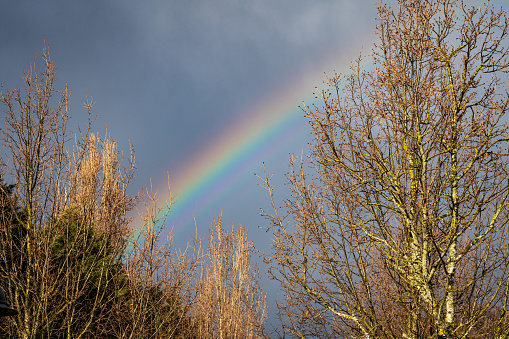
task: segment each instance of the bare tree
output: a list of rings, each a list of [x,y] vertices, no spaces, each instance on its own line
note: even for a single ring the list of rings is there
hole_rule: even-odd
[[[210,231],[207,248],[206,261],[196,285],[196,302],[192,311],[198,337],[205,338],[261,338],[265,336],[263,326],[266,316],[266,295],[259,283],[258,271],[251,263],[252,244],[247,240],[247,230],[240,226],[236,229],[232,226],[230,232],[224,229],[222,223],[222,214],[218,219],[213,221]]]
[[[51,276],[49,261],[49,241],[42,241],[39,231],[46,222],[52,219],[65,204],[63,200],[62,189],[59,184],[67,173],[68,159],[63,145],[70,136],[67,131],[68,111],[67,107],[68,97],[68,89],[58,92],[53,89],[55,69],[45,48],[43,55],[44,70],[39,76],[35,69],[35,65],[25,72],[23,79],[25,87],[24,92],[18,87],[6,92],[2,91],[0,98],[6,107],[5,126],[2,130],[3,152],[2,177],[12,178],[15,184],[15,201],[19,201],[24,211],[22,219],[17,217],[21,214],[16,214],[16,226],[23,235],[23,239],[5,239],[17,244],[18,265],[13,265],[10,272],[2,272],[5,278],[7,292],[20,310],[14,326],[19,337],[24,338],[34,337],[37,329],[42,327],[46,317],[45,310],[56,291],[56,281],[48,281],[47,277]],[[55,101],[54,94],[61,96]],[[57,108],[51,109],[53,103]]]
[[[327,80],[328,88],[317,95],[324,104],[303,109],[313,129],[315,140],[311,153],[305,161],[292,160],[292,171],[288,176],[293,193],[281,210],[273,201],[275,212],[269,216],[276,230],[272,254],[267,257],[273,278],[280,281],[287,299],[280,306],[284,329],[300,337],[311,335],[321,336],[387,338],[426,338],[507,337],[509,333],[508,305],[509,291],[508,207],[509,199],[508,129],[503,121],[509,100],[506,75],[508,68],[508,21],[503,10],[495,11],[489,2],[479,7],[469,7],[457,0],[399,0],[396,11],[388,5],[379,4],[378,43],[371,54],[375,70],[363,72],[360,58],[351,67],[352,75],[335,74]],[[263,179],[273,198],[270,176]],[[309,164],[313,169],[307,174],[304,164]]]

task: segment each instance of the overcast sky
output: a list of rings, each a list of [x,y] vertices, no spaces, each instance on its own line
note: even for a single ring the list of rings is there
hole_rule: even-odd
[[[276,102],[279,95],[285,95],[286,102],[278,108],[299,116],[298,106],[304,101],[310,104],[315,86],[322,86],[323,72],[344,71],[349,59],[357,57],[361,47],[369,52],[375,37],[376,11],[375,0],[152,0],[23,1],[2,1],[0,9],[0,81],[7,90],[20,83],[22,74],[36,55],[40,57],[45,39],[57,68],[58,88],[68,83],[71,90],[71,116],[75,123],[85,121],[86,111],[82,108],[86,93],[97,101],[93,112],[99,117],[93,128],[103,136],[106,130],[118,141],[120,149],[128,151],[128,139],[136,150],[138,176],[133,183],[132,194],[149,185],[150,178],[163,189],[168,170],[171,181],[176,180],[186,166],[200,166],[198,160],[215,147],[216,141],[243,128],[257,114],[280,114],[276,112],[264,112],[264,102]],[[212,217],[222,210],[226,224],[234,222],[246,226],[256,247],[264,251],[269,250],[270,234],[257,228],[268,223],[258,215],[259,210],[268,206],[268,194],[260,187],[253,173],[261,173],[263,161],[278,185],[279,199],[284,199],[284,174],[287,170],[289,154],[308,150],[309,130],[303,117],[279,128],[276,133],[283,137],[261,135],[256,141],[263,146],[253,149],[246,147],[246,154],[233,169],[237,174],[229,173],[220,184],[210,186],[206,203],[198,204],[179,220],[182,224],[173,226],[181,231],[176,239],[183,244],[195,234],[193,215],[196,220],[199,235],[204,235]],[[276,287],[263,278],[270,302],[276,298]],[[265,266],[259,263],[261,274],[265,275]],[[273,306],[269,315],[274,316]]]

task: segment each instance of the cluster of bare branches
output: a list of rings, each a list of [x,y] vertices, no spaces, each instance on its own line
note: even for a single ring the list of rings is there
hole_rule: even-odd
[[[267,257],[273,278],[279,280],[287,298],[280,306],[284,329],[297,336],[376,338],[506,338],[509,334],[508,301],[509,295],[508,270],[509,164],[508,129],[504,121],[509,101],[507,86],[509,21],[502,10],[497,11],[488,3],[478,7],[469,7],[457,0],[399,0],[397,9],[379,4],[378,44],[373,51],[374,71],[362,71],[360,59],[352,65],[352,75],[335,74],[327,80],[328,88],[317,95],[324,105],[303,108],[316,136],[312,151],[305,161],[293,160],[289,179],[293,193],[283,208],[268,216],[276,230],[272,256]],[[264,181],[272,196],[270,177],[266,176]],[[307,175],[305,164],[313,168]]]
[[[258,284],[258,274],[250,262],[251,245],[243,228],[226,232],[221,229],[221,222],[216,223],[216,235],[210,237],[209,252],[203,253],[200,239],[183,249],[174,246],[171,232],[166,229],[166,217],[171,209],[172,198],[162,206],[158,205],[156,193],[148,190],[133,198],[126,192],[134,176],[134,151],[131,147],[127,160],[117,149],[116,142],[91,132],[91,113],[93,102],[87,99],[85,106],[90,117],[86,129],[74,132],[69,129],[68,90],[58,91],[53,88],[56,70],[46,47],[43,52],[44,72],[37,74],[34,63],[23,77],[24,88],[17,87],[10,91],[1,90],[0,99],[6,107],[5,125],[1,130],[2,145],[0,169],[0,283],[19,315],[1,320],[0,336],[15,338],[177,338],[210,337],[227,338],[263,336],[263,323],[265,315],[265,296]],[[142,205],[140,228],[133,224],[132,212],[138,203]]]
[[[251,266],[250,253],[253,249],[251,244],[247,239],[247,230],[240,226],[236,229],[232,226],[230,233],[224,229],[222,223],[222,214],[218,219],[213,221],[210,232],[206,255],[209,265],[203,267],[197,285],[197,299],[196,306],[193,310],[194,319],[198,336],[205,338],[259,338],[264,336],[263,324],[266,317],[266,296],[259,284],[259,278],[258,271]]]

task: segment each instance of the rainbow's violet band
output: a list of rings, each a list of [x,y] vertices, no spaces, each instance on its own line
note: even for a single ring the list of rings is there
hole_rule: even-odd
[[[241,185],[247,171],[253,176],[253,168],[265,160],[262,156],[276,152],[280,143],[301,141],[310,134],[302,117],[303,111],[298,107],[304,102],[308,105],[315,100],[313,93],[315,87],[321,88],[325,79],[324,73],[335,69],[339,72],[348,72],[351,58],[357,57],[361,46],[357,44],[344,51],[333,53],[334,57],[318,63],[316,67],[305,72],[278,90],[272,91],[268,98],[261,99],[259,106],[247,110],[246,119],[230,124],[226,131],[204,147],[187,161],[183,161],[181,167],[175,172],[169,173],[172,195],[176,195],[171,211],[168,228],[173,229],[173,235],[179,238],[183,232],[191,234],[194,230],[183,230],[180,226],[197,214],[201,209],[219,196]],[[154,186],[159,189],[158,201],[162,202],[169,198],[167,181]],[[136,221],[137,228],[141,227],[141,221]]]

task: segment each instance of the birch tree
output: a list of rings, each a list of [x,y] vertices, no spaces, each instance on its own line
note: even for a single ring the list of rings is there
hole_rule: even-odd
[[[280,281],[285,297],[280,303],[280,313],[284,330],[299,337],[310,335],[367,338],[438,338],[505,337],[509,335],[508,303],[509,291],[508,209],[509,199],[508,132],[505,117],[509,100],[507,88],[508,54],[508,21],[503,10],[496,10],[489,2],[476,8],[455,0],[399,0],[396,9],[381,3],[378,8],[377,42],[369,58],[373,66],[365,70],[360,66],[368,60],[360,58],[352,63],[350,75],[334,74],[326,79],[327,88],[316,95],[321,105],[302,107],[312,127],[314,141],[310,154],[301,161],[293,157],[289,180],[293,193],[281,209],[273,202],[274,212],[269,215],[275,236],[272,253],[267,257],[273,278]],[[269,176],[265,175],[263,184],[274,198]]]

